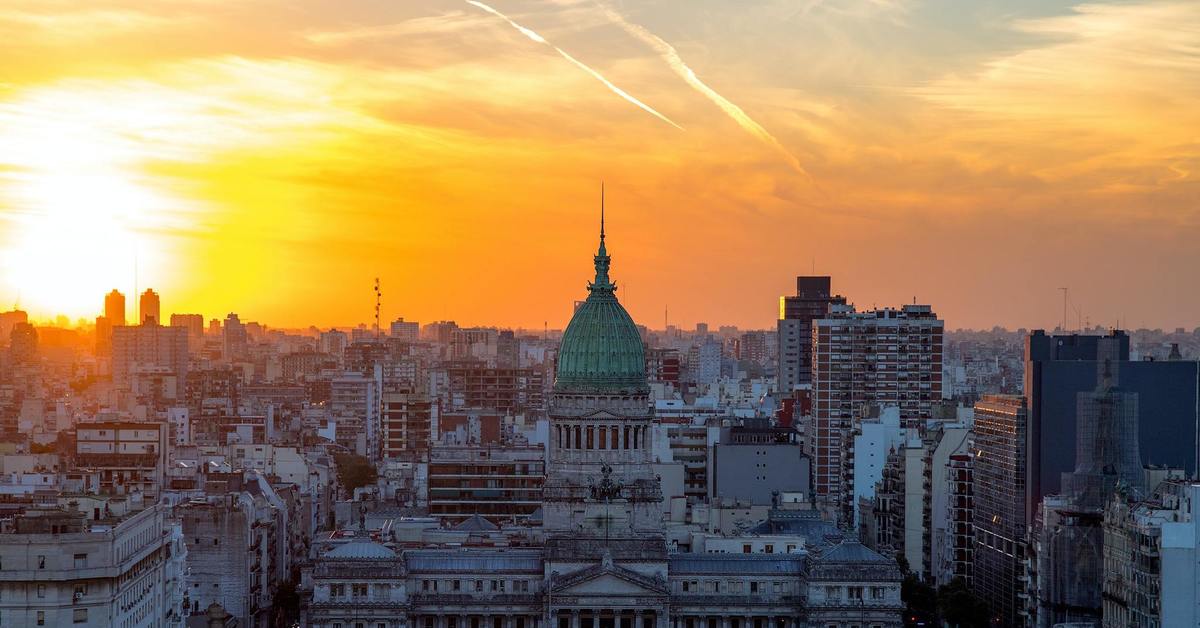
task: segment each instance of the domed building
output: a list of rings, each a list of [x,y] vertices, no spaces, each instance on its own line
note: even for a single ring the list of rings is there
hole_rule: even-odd
[[[543,508],[547,533],[606,537],[661,534],[661,490],[652,470],[651,415],[643,343],[637,327],[616,296],[617,287],[608,276],[612,258],[607,253],[602,215],[599,248],[594,258],[595,278],[588,286],[588,297],[579,305],[566,329],[559,350],[550,407],[550,444]]]

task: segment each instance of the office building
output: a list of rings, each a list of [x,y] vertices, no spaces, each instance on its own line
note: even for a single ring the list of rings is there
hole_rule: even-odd
[[[812,381],[813,366],[812,347],[813,340],[812,321],[826,317],[832,305],[846,305],[846,299],[839,295],[831,295],[831,278],[827,276],[799,276],[797,280],[796,296],[780,296],[779,317],[777,325],[778,359],[777,382],[778,390],[785,393]]]
[[[1117,385],[1123,376],[1119,362],[1114,362],[1104,350],[1117,348],[1116,343],[1100,342],[1099,384],[1092,393],[1080,393],[1077,405],[1075,470],[1062,477],[1063,494],[1044,497],[1035,527],[1036,575],[1036,618],[1039,626],[1052,626],[1068,622],[1100,623],[1102,617],[1104,564],[1104,511],[1118,491],[1135,497],[1144,494],[1144,480],[1138,447],[1138,394],[1124,391]]]
[[[1103,336],[1073,334],[1055,336],[1036,329],[1026,339],[1024,389],[1029,405],[1028,483],[1026,517],[1032,519],[1043,496],[1062,492],[1061,478],[1075,467],[1077,405],[1081,393],[1091,393],[1100,382],[1101,364],[1106,355],[1119,373],[1119,387],[1123,392],[1137,395],[1138,448],[1142,464],[1156,464],[1181,469],[1191,477],[1197,472],[1197,431],[1200,424],[1200,362],[1180,360],[1157,361],[1145,360],[1130,361],[1129,335],[1119,330]]]
[[[983,396],[974,406],[974,504],[973,527],[975,535],[974,564],[972,587],[975,594],[988,605],[990,615],[1000,625],[1017,625],[1023,605],[1019,598],[1023,588],[1020,580],[1027,551],[1026,500],[1027,473],[1026,454],[1028,427],[1028,414],[1023,396]]]

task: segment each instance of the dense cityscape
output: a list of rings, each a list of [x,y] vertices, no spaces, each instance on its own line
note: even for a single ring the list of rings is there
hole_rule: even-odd
[[[1200,628],[1200,0],[0,0],[0,628]]]
[[[284,330],[229,314],[176,313],[165,319],[159,292],[98,295],[95,323],[69,328],[33,323],[19,309],[0,314],[4,350],[0,368],[0,621],[7,626],[310,626],[326,628],[865,628],[900,626],[1181,626],[1197,624],[1200,483],[1196,483],[1200,330],[1073,329],[1035,330],[949,331],[932,303],[862,309],[827,276],[797,276],[795,293],[782,295],[775,329],[649,327],[633,320],[619,302],[609,249],[621,248],[601,229],[592,278],[565,330],[532,331],[391,319],[377,279],[374,321],[353,328]]]

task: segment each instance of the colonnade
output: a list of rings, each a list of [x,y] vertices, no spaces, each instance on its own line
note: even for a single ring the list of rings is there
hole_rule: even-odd
[[[648,446],[649,427],[645,425],[579,425],[562,424],[554,426],[556,443],[559,449],[585,450],[634,450],[643,449]]]

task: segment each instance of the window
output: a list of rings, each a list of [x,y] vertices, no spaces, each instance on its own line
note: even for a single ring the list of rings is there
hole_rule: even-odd
[[[459,580],[454,580],[452,584],[452,590],[455,591],[460,591],[461,589],[461,581]]]
[[[759,583],[757,582],[752,581],[751,583],[750,581],[750,592],[753,593],[758,593],[759,591]]]
[[[848,595],[851,600],[861,600],[863,597],[863,587],[848,587]]]
[[[37,611],[36,616],[36,624],[40,626],[45,625],[45,611]]]
[[[38,565],[38,569],[45,569],[45,564],[46,560],[44,555],[38,555],[37,557]]]
[[[766,543],[765,548],[764,552],[769,554],[774,553],[774,548],[773,544],[767,544]]]
[[[88,609],[84,608],[77,609],[73,609],[72,618],[73,623],[86,623],[88,620]]]
[[[85,568],[87,567],[87,561],[88,555],[85,553],[81,554],[74,554],[73,561],[74,559],[74,566],[76,569]]]
[[[74,595],[77,597],[81,597],[87,595],[87,589],[86,584],[75,584],[74,587]]]
[[[742,549],[743,553],[748,554],[752,552],[752,546],[749,544],[744,544]]]
[[[36,594],[38,598],[44,598],[46,591],[46,584],[38,584],[37,587]]]

